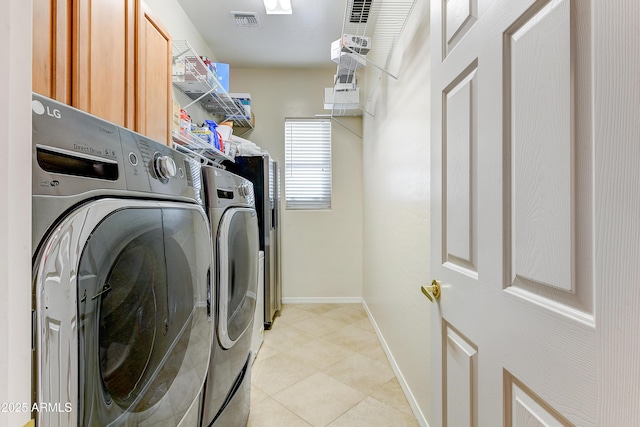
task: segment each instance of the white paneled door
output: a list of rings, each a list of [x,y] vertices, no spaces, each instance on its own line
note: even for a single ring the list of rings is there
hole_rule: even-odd
[[[640,109],[637,28],[640,23],[640,8],[637,4],[612,5],[606,0],[431,0],[432,57],[432,227],[431,260],[433,276],[441,284],[441,297],[432,306],[432,378],[431,427],[526,426],[640,426],[640,341],[638,337],[640,298],[638,287],[640,236],[638,230],[640,178],[636,165],[640,162],[638,113]],[[615,284],[607,279],[617,275]]]

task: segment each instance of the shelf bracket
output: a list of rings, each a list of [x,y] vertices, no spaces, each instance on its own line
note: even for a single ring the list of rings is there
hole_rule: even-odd
[[[246,130],[239,135],[237,136],[242,137],[243,137],[251,131],[254,129],[252,128],[247,128]],[[240,126],[239,128],[241,128]]]
[[[371,65],[375,68],[383,72],[391,77],[396,80],[399,78],[390,72],[379,66],[367,58],[366,56],[362,55],[355,51],[351,48],[347,46],[343,46],[343,48],[356,55],[367,62],[367,64]]]
[[[210,94],[215,90],[215,88],[211,88],[211,89],[204,93],[199,97],[188,104],[182,108],[186,110],[191,106],[198,102]]]
[[[190,51],[190,48],[188,47],[186,48],[177,54],[175,55],[173,55],[173,60],[174,62]]]
[[[350,132],[359,137],[360,138],[364,137],[359,133],[342,121],[337,119],[335,116],[331,116],[330,119],[346,129]]]

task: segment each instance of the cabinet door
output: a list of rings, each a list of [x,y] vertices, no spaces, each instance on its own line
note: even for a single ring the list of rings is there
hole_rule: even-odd
[[[134,49],[136,0],[82,0],[74,3],[72,93],[72,105],[83,110],[119,125],[133,129],[135,124],[135,53]]]
[[[151,15],[149,7],[141,0],[138,15],[137,50],[138,54],[137,87],[137,111],[136,130],[141,133],[161,143],[169,144],[172,108],[171,74],[171,58],[172,52],[170,35],[160,22]]]
[[[70,103],[71,93],[71,86],[70,82],[71,76],[71,15],[72,9],[71,0],[33,0],[33,38],[32,61],[32,90],[38,93],[65,103]]]

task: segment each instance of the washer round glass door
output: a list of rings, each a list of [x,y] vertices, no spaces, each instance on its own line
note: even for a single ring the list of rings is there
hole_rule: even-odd
[[[193,208],[164,207],[160,208],[127,208],[110,214],[95,229],[83,252],[79,266],[78,293],[80,320],[80,371],[100,383],[89,381],[84,387],[84,425],[119,423],[136,423],[164,413],[161,409],[171,408],[175,423],[179,421],[201,390],[198,383],[207,367],[194,370],[192,359],[196,356],[209,355],[207,341],[200,338],[207,329],[206,313],[206,287],[208,280],[203,271],[198,272],[199,264],[207,265],[207,227],[201,210]]]
[[[208,278],[194,276],[199,260],[205,262],[207,228],[200,210],[163,207],[120,210],[106,217],[94,231],[84,250],[79,267],[78,287],[79,309],[81,316],[80,371],[83,371],[83,360],[87,360],[84,370],[88,375],[101,380],[100,387],[85,387],[85,402],[92,402],[90,414],[85,408],[85,426],[97,421],[102,424],[148,420],[167,403],[171,407],[175,422],[179,421],[200,391],[191,360],[195,353],[208,354],[206,340],[199,343],[199,337],[206,328],[206,315],[197,312],[207,308],[202,291]]]
[[[212,323],[207,312],[209,279],[212,257],[208,223],[204,212],[199,206],[167,202],[120,201],[105,199],[88,204],[69,215],[50,239],[39,258],[36,280],[37,322],[42,332],[38,338],[39,398],[57,400],[55,390],[72,389],[63,402],[70,402],[78,420],[70,425],[163,425],[176,425],[199,397],[206,374],[213,336]],[[68,366],[68,377],[61,376],[55,365]],[[70,350],[59,358],[60,348],[68,345]],[[59,341],[58,335],[68,337],[68,343]],[[49,425],[44,418],[41,425]]]
[[[218,290],[219,300],[218,337],[221,345],[226,349],[231,348],[252,324],[254,317],[257,294],[259,241],[257,215],[254,208],[231,208],[224,212],[219,225],[217,239],[217,258]]]

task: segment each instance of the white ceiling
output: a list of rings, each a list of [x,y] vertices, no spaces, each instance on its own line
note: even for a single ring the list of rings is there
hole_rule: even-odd
[[[236,67],[269,67],[336,68],[330,57],[330,44],[341,37],[342,25],[346,0],[291,0],[293,15],[266,15],[262,0],[178,0],[181,5],[215,55],[218,62],[228,63]],[[257,12],[260,25],[255,28],[236,27],[231,11],[238,12]]]

